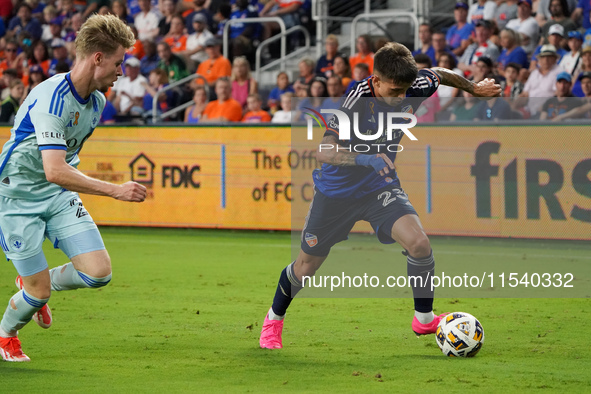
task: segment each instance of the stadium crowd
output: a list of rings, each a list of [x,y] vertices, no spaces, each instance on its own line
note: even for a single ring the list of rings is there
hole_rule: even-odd
[[[299,75],[291,82],[288,73],[278,72],[275,87],[261,90],[251,73],[255,50],[259,42],[277,33],[278,24],[270,22],[257,24],[233,23],[229,29],[230,39],[229,60],[222,55],[222,33],[228,20],[264,16],[281,16],[287,28],[303,22],[309,14],[310,0],[235,0],[227,1],[193,0],[13,0],[0,2],[0,81],[2,85],[0,121],[9,123],[29,91],[46,78],[71,69],[74,61],[74,43],[78,29],[91,13],[112,13],[130,25],[138,41],[127,53],[123,64],[124,74],[107,94],[108,102],[101,120],[104,124],[148,118],[152,113],[153,97],[167,85],[195,73],[202,77],[159,95],[157,111],[161,114],[193,99],[193,104],[182,113],[163,119],[193,123],[216,122],[266,122],[289,123],[294,112],[297,120],[301,120],[300,107],[336,108],[344,96],[360,81],[372,75],[373,53],[387,42],[385,37],[358,36],[356,43],[356,54],[350,57],[340,53],[338,37],[331,35],[324,38],[325,52],[319,59],[303,58],[298,63]],[[419,122],[521,119],[561,120],[577,117],[591,118],[591,2],[583,0],[479,0],[474,5],[457,1],[454,11],[455,24],[436,30],[427,22],[419,27],[420,46],[412,52],[420,67],[444,67],[477,81],[492,77],[502,85],[504,99],[480,101],[449,87],[441,86],[436,94],[425,102],[417,115]],[[301,98],[298,108],[292,108],[292,97]],[[269,59],[274,51],[272,47],[262,55]],[[294,47],[298,42],[290,38],[289,44]]]

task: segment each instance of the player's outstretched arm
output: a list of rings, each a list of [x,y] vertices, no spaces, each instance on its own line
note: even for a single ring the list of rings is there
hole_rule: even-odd
[[[147,192],[145,187],[135,182],[127,182],[121,185],[118,185],[92,178],[87,176],[74,167],[66,163],[66,151],[62,150],[42,150],[42,156],[44,169],[47,180],[71,191],[81,193],[108,196],[122,201],[141,202],[145,200]]]
[[[435,67],[430,69],[440,77],[440,83],[447,86],[451,86],[465,91],[477,97],[497,97],[501,95],[501,85],[496,84],[494,80],[488,78],[476,84],[450,70],[439,67]]]
[[[337,166],[361,166],[372,167],[379,175],[384,176],[396,168],[390,159],[386,155],[382,153],[375,155],[368,155],[349,152],[345,148],[338,144],[338,139],[332,135],[326,135],[323,139],[316,157],[319,162]]]

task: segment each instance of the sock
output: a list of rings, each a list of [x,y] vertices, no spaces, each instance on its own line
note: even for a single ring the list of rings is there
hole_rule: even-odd
[[[70,262],[66,264],[50,270],[51,287],[53,291],[71,290],[81,288],[98,288],[107,285],[111,279],[111,274],[102,278],[96,278],[83,273],[75,269],[72,263]]]
[[[411,280],[414,302],[415,311],[425,313],[433,312],[433,304],[434,292],[431,288],[431,278],[434,273],[434,262],[433,253],[431,252],[429,256],[424,258],[415,258],[407,254],[407,275],[410,277],[420,277],[422,280]]]
[[[295,261],[282,270],[275,295],[272,306],[268,316],[272,320],[282,320],[292,300],[301,289],[302,285],[295,275],[293,267],[295,263]]]
[[[432,311],[427,313],[415,311],[415,316],[420,323],[423,324],[427,324],[432,322],[435,317],[435,315]]]
[[[23,289],[16,293],[10,300],[0,324],[3,334],[7,334],[8,337],[13,337],[17,335],[17,331],[22,328],[31,320],[32,316],[48,302],[49,298],[45,299],[39,299],[29,294]]]

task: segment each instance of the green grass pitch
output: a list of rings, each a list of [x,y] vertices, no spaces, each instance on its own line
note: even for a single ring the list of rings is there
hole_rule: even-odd
[[[290,236],[284,233],[240,232],[196,230],[102,228],[102,233],[113,262],[113,282],[103,289],[54,293],[50,301],[55,323],[48,331],[30,323],[20,333],[24,351],[33,359],[30,363],[0,363],[1,392],[45,393],[94,392],[124,393],[239,392],[503,392],[587,392],[591,386],[591,319],[589,299],[485,299],[437,299],[436,311],[466,311],[480,318],[487,336],[482,350],[474,359],[453,359],[442,356],[432,336],[416,338],[410,329],[413,301],[408,298],[295,299],[288,313],[284,333],[284,349],[275,352],[258,348],[259,328],[272,299],[279,273],[290,260]],[[481,262],[494,264],[495,252],[534,250],[539,254],[590,256],[591,246],[580,243],[552,243],[539,250],[537,241],[515,241],[433,238],[432,243],[438,254],[438,266],[450,258],[474,260],[470,250],[485,251],[477,257]],[[11,263],[0,264],[2,309],[15,290],[13,280],[16,273]],[[50,267],[65,263],[65,257],[45,244]],[[400,264],[406,263],[399,254]]]

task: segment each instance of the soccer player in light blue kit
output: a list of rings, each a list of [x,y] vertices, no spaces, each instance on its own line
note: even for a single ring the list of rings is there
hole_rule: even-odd
[[[121,66],[126,50],[134,45],[135,39],[131,29],[113,15],[94,15],[83,24],[76,38],[76,63],[71,72],[54,76],[33,89],[21,106],[16,116],[10,139],[4,146],[0,158],[0,246],[19,272],[16,283],[19,290],[10,300],[0,323],[0,353],[5,361],[30,361],[23,352],[17,334],[32,318],[42,327],[47,328],[51,325],[51,313],[47,305],[52,291],[103,287],[111,281],[111,266],[110,259],[96,225],[82,204],[78,193],[83,193],[107,196],[123,201],[142,202],[146,196],[145,186],[132,182],[117,185],[88,177],[75,168],[79,162],[78,154],[98,123],[106,101],[104,94],[122,74]],[[42,243],[46,237],[66,254],[71,262],[50,270],[42,250]]]

